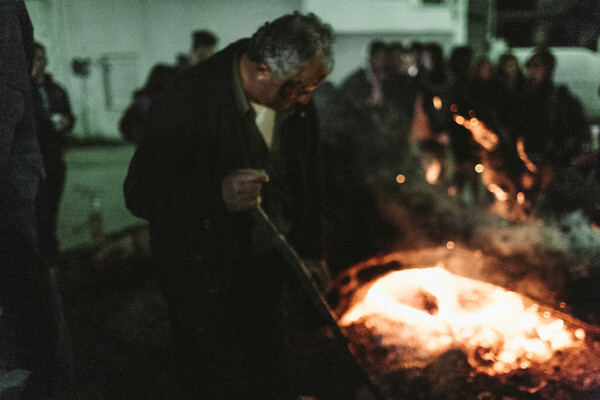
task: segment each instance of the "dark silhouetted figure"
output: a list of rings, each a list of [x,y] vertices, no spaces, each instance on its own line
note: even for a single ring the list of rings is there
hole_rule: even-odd
[[[581,153],[583,145],[588,141],[587,124],[582,106],[579,100],[573,96],[566,86],[556,86],[553,81],[553,75],[555,64],[555,58],[548,49],[539,49],[527,62],[526,67],[530,79],[524,93],[519,121],[518,134],[523,144],[522,154],[525,154],[533,167],[528,168],[531,176],[525,180],[532,183],[526,185],[525,189],[529,189],[534,198],[543,193],[554,180],[557,172],[569,168],[572,159]]]
[[[516,57],[510,53],[505,53],[500,58],[497,65],[497,76],[504,85],[505,89],[506,99],[503,110],[501,110],[499,118],[507,129],[514,143],[516,138],[515,133],[518,128],[521,102],[523,97],[526,84],[526,79],[523,73]]]
[[[21,399],[71,399],[72,373],[71,352],[66,334],[61,304],[49,269],[40,257],[38,239],[35,205],[39,182],[43,177],[43,163],[36,134],[31,73],[34,52],[33,41],[33,29],[23,0],[0,0],[0,127],[0,379],[4,384],[9,374],[20,383],[8,388],[3,384],[0,388],[2,398]]]
[[[34,43],[33,78],[36,91],[34,95],[37,133],[44,162],[46,177],[42,182],[37,201],[40,236],[40,245],[42,256],[52,263],[58,261],[59,253],[59,244],[57,238],[57,220],[66,177],[66,166],[64,158],[64,153],[67,137],[73,127],[75,119],[72,113],[69,98],[67,92],[53,80],[50,74],[46,73],[47,60],[46,51],[43,45]]]
[[[340,85],[339,92],[344,101],[350,101],[355,103],[357,107],[370,106],[378,106],[382,104],[384,100],[383,83],[387,68],[387,46],[384,42],[376,40],[370,43],[368,58],[366,65],[355,71]]]
[[[396,107],[403,117],[409,121],[413,119],[417,94],[420,88],[418,75],[419,71],[419,55],[417,49],[413,46],[406,48],[399,43],[394,43],[390,45],[389,56],[389,73],[384,83],[384,90],[386,99]]]
[[[419,49],[419,74],[420,84],[418,93],[415,103],[415,110],[411,132],[411,136],[417,146],[423,166],[426,171],[426,178],[429,183],[445,183],[446,167],[446,149],[450,141],[448,131],[449,122],[448,117],[449,102],[448,100],[450,85],[441,46],[436,43],[426,43]]]
[[[456,188],[461,201],[465,200],[464,190],[469,187],[472,201],[478,203],[480,188],[480,177],[475,170],[475,166],[480,160],[478,144],[474,141],[470,131],[461,125],[455,123],[453,118],[456,114],[468,119],[474,105],[469,91],[470,83],[470,74],[473,55],[472,49],[468,46],[460,46],[453,50],[449,60],[449,64],[452,81],[449,92],[450,112],[449,118],[451,122],[449,127],[450,145],[454,162],[454,175],[452,181]]]
[[[473,108],[478,118],[486,122],[488,126],[494,127],[498,126],[499,117],[504,109],[507,101],[507,95],[506,86],[497,78],[494,67],[488,57],[480,57],[474,64],[471,80],[469,86],[470,97],[473,102]]]
[[[152,102],[175,77],[177,73],[176,68],[168,65],[158,64],[153,67],[149,76],[143,88],[134,93],[133,100],[121,118],[119,125],[121,135],[127,142],[134,143],[139,142],[147,112]]]
[[[199,30],[192,33],[192,47],[190,57],[190,65],[195,65],[204,61],[213,55],[217,42],[217,37],[211,32],[207,30]]]

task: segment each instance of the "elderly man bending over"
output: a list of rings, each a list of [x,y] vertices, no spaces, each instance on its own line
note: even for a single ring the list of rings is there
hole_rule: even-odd
[[[260,204],[308,265],[318,263],[322,257],[319,187],[318,138],[316,114],[310,98],[332,69],[332,30],[312,14],[293,13],[265,24],[250,38],[235,42],[206,61],[185,72],[152,104],[139,147],[132,160],[124,188],[127,206],[132,213],[149,221],[152,248],[160,266],[161,287],[169,308],[171,324],[181,363],[180,373],[188,398],[257,399],[291,399],[287,382],[284,340],[282,333],[282,287],[286,278],[285,265],[254,223],[249,213]]]

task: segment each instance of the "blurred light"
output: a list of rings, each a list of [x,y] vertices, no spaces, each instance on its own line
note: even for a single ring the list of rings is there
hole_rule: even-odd
[[[413,77],[417,76],[418,72],[418,67],[414,65],[411,65],[408,69],[408,74],[412,77]]]
[[[586,335],[585,330],[580,328],[575,331],[575,337],[580,340],[581,340],[585,339]]]
[[[502,188],[495,184],[492,183],[487,186],[488,190],[494,194],[497,200],[503,202],[508,200],[508,196],[507,194]]]
[[[455,248],[455,243],[452,241],[448,241],[446,245],[447,248],[451,250]]]
[[[522,192],[518,192],[517,195],[517,203],[521,205],[523,205],[525,202],[525,194]]]
[[[450,107],[451,112],[456,113],[458,110],[458,106],[456,104],[452,104]]]
[[[547,311],[543,313],[543,317],[547,319],[551,317],[551,313],[548,311]]]
[[[406,181],[406,177],[404,175],[400,174],[396,176],[396,182],[400,184],[405,182]]]
[[[519,157],[523,162],[528,170],[533,173],[537,173],[537,168],[535,164],[530,160],[525,150],[525,143],[523,138],[519,137],[516,142],[517,154],[518,152]]]
[[[526,173],[528,174],[523,174],[521,177],[521,185],[526,189],[531,189],[534,185],[535,184],[534,177],[530,174]]]
[[[435,109],[437,110],[441,110],[442,108],[442,101],[440,97],[438,96],[434,96],[433,99],[433,104]]]
[[[435,184],[440,176],[442,172],[442,165],[440,161],[438,160],[432,160],[430,164],[426,167],[426,175],[425,173],[426,181],[430,184]]]
[[[559,306],[561,309],[565,309],[566,308],[566,304],[565,302],[561,302],[560,301]]]
[[[475,252],[475,256],[479,258],[481,258],[483,256],[483,252],[480,250],[476,250]]]
[[[463,125],[465,121],[465,118],[459,115],[455,115],[454,117],[454,121],[459,125]]]
[[[474,110],[469,110],[468,115],[470,118],[474,118],[476,114]]]
[[[478,119],[473,117],[473,118],[470,119],[470,123],[474,126],[477,126],[479,124],[479,120]]]
[[[447,190],[449,196],[453,197],[457,195],[458,191],[456,187],[454,186],[449,186]]]
[[[483,164],[480,163],[475,166],[475,171],[478,173],[482,173],[484,171],[484,167]]]

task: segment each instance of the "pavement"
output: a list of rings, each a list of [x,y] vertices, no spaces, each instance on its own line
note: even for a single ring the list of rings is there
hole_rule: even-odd
[[[70,147],[66,152],[65,157],[67,165],[67,176],[64,193],[59,210],[57,233],[60,247],[62,253],[93,247],[104,235],[108,236],[117,234],[123,231],[145,225],[144,221],[131,215],[125,206],[122,188],[130,160],[135,150],[134,145],[124,144],[105,144],[103,145]],[[94,220],[94,214],[100,212],[101,219]]]

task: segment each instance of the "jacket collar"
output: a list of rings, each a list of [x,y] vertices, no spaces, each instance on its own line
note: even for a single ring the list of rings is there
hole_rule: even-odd
[[[194,75],[196,86],[204,92],[200,97],[200,101],[206,104],[235,103],[233,91],[233,77],[231,73],[236,54],[243,52],[249,43],[249,39],[241,39],[215,54],[203,63],[199,65],[192,67],[190,73]]]

